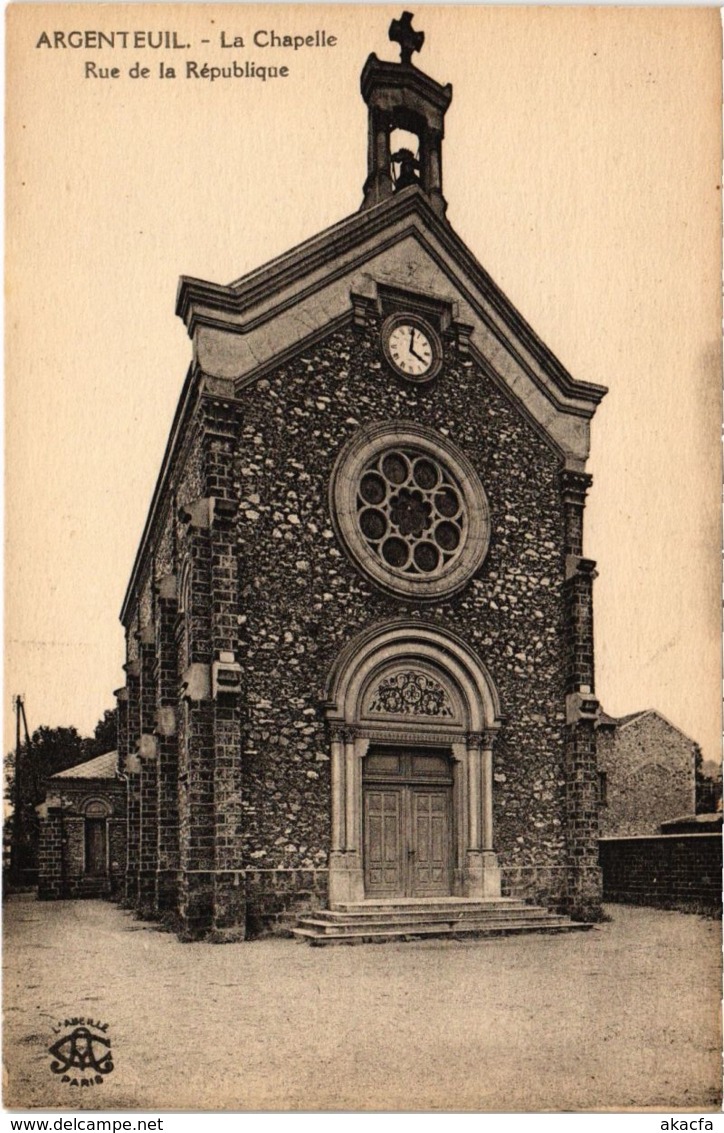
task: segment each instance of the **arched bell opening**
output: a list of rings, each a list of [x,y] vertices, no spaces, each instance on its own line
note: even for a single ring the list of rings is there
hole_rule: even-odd
[[[420,135],[416,130],[397,127],[390,130],[389,140],[390,162],[390,172],[395,193],[412,185],[421,185],[421,144]]]
[[[404,13],[402,19],[393,22],[390,28],[390,38],[401,46],[401,63],[382,62],[373,53],[367,60],[361,78],[362,95],[368,107],[368,169],[364,189],[363,208],[370,208],[391,197],[395,192],[416,184],[424,191],[433,209],[442,217],[447,207],[442,192],[442,146],[445,114],[452,100],[452,86],[438,83],[411,64],[412,54],[422,47],[425,35],[412,29],[410,13]],[[396,131],[405,131],[417,139],[416,143],[394,147]]]
[[[500,894],[500,876],[493,846],[492,809],[492,747],[501,719],[496,690],[480,659],[459,639],[418,622],[394,622],[362,634],[343,651],[329,679],[327,709],[331,738],[332,846],[330,856],[330,907],[367,900],[494,896]]]

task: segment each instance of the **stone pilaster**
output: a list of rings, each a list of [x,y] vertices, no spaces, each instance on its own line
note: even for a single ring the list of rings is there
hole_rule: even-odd
[[[579,695],[583,699],[593,697],[595,685],[594,641],[593,632],[593,582],[597,576],[594,561],[569,555],[567,575],[564,588],[564,597],[566,609],[567,648],[566,689],[568,695]]]
[[[586,495],[592,483],[591,474],[565,469],[560,474],[561,491],[564,509],[565,537],[565,555],[572,555],[581,556],[583,552],[583,518]]]
[[[602,882],[598,848],[598,786],[595,725],[594,719],[580,719],[577,723],[568,726],[566,740],[566,827],[569,867],[569,875],[567,901],[568,911],[574,918],[587,921],[601,919]]]
[[[140,700],[141,734],[139,742],[140,771],[139,792],[139,864],[138,909],[145,915],[151,915],[154,909],[158,844],[157,755],[155,731],[156,715],[156,674],[155,629],[150,624],[141,631],[139,646],[140,660]]]
[[[156,721],[158,844],[155,896],[155,910],[160,913],[176,909],[178,900],[179,842],[178,786],[178,647],[176,634],[178,617],[178,607],[175,575],[169,574],[159,580],[157,588],[156,647],[157,665],[157,706]]]
[[[466,738],[467,758],[467,821],[468,841],[465,866],[464,889],[466,896],[486,897],[499,896],[501,891],[501,874],[494,848],[492,796],[492,760],[496,729],[488,729],[481,733],[469,733]]]
[[[332,845],[329,860],[328,900],[331,907],[364,899],[364,876],[361,852],[361,822],[359,813],[358,794],[360,787],[361,754],[356,750],[359,741],[355,728],[336,721],[330,723],[331,753],[331,769]]]
[[[238,575],[239,553],[235,523],[239,490],[234,471],[234,455],[237,447],[239,426],[238,407],[234,401],[214,398],[205,403],[205,461],[206,487],[212,506],[210,580],[210,622],[212,653],[212,694],[214,701],[214,855],[215,859],[213,925],[215,934],[244,936],[246,916],[245,888],[242,877],[242,728],[243,694],[241,669],[238,660]]]
[[[140,762],[137,754],[141,731],[140,698],[140,663],[134,660],[128,662],[125,667],[127,676],[126,688],[127,692],[127,728],[126,751],[123,762],[123,773],[126,777],[127,787],[127,865],[125,883],[125,901],[135,905],[138,895],[139,851],[140,843]]]
[[[215,873],[213,928],[218,932],[243,936],[245,931],[246,911],[245,888],[240,870],[242,865],[241,848],[241,712],[234,696],[220,693],[215,702],[214,725]]]
[[[183,518],[187,525],[183,550],[188,562],[189,577],[182,637],[186,644],[179,649],[187,664],[180,677],[181,703],[177,724],[179,735],[178,753],[179,797],[179,912],[185,933],[195,938],[210,930],[213,918],[214,880],[214,716],[210,684],[211,661],[210,618],[210,566],[211,562],[210,511],[207,500],[203,499],[183,510]]]
[[[45,813],[40,816],[40,830],[38,860],[39,871],[38,878],[38,900],[55,900],[64,896],[63,875],[63,864],[64,858],[62,810],[60,806],[46,806]]]
[[[185,932],[192,936],[202,936],[212,926],[214,898],[214,778],[213,761],[214,749],[213,728],[214,720],[213,703],[208,699],[193,701],[187,700],[184,707],[180,736],[179,774],[180,864],[179,910]]]
[[[125,763],[128,753],[128,689],[124,686],[115,691],[117,710],[117,733],[118,755],[118,770],[123,774],[125,767]]]
[[[596,576],[595,563],[582,557],[583,543],[583,516],[586,494],[592,479],[586,474],[565,471],[561,474],[565,524],[566,576],[564,591],[566,627],[566,831],[568,855],[568,878],[567,903],[570,914],[583,921],[600,919],[602,884],[598,856],[598,777],[595,724],[598,705],[595,695],[595,677],[593,623],[593,582]]]

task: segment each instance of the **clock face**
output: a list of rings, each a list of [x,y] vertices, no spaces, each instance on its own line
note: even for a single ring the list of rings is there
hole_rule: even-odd
[[[388,361],[399,374],[412,380],[423,381],[433,377],[439,368],[441,354],[436,335],[423,321],[412,317],[398,316],[383,330],[383,349]]]

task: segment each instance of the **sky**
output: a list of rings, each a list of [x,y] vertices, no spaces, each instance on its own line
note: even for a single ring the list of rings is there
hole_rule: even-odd
[[[31,5],[9,8],[7,33],[6,232],[6,595],[5,746],[13,744],[12,696],[24,694],[29,726],[71,724],[88,734],[123,682],[123,636],[118,616],[191,352],[185,329],[173,313],[180,274],[227,283],[358,209],[366,170],[366,111],[358,86],[366,55],[397,59],[386,29],[400,7]],[[592,423],[592,488],[586,512],[585,553],[599,563],[595,592],[597,693],[611,716],[654,707],[701,744],[707,758],[719,758],[721,645],[719,606],[720,240],[720,22],[715,8],[466,8],[419,5],[414,23],[427,34],[418,67],[454,88],[443,151],[448,220],[573,377],[610,387]],[[38,47],[44,31],[172,29],[187,49]],[[228,67],[231,60],[290,71],[275,80],[185,78],[187,61]],[[333,47],[263,47],[269,33],[336,36]],[[119,70],[118,78],[85,77],[86,63]],[[243,49],[221,48],[220,32],[245,39]],[[160,79],[159,62],[177,69],[176,79]],[[130,78],[133,64],[150,69],[147,78]]]

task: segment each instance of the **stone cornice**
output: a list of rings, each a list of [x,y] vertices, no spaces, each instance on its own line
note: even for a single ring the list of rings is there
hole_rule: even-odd
[[[329,284],[330,279],[349,273],[361,260],[339,263],[341,257],[353,253],[355,248],[374,239],[391,226],[415,217],[424,227],[413,225],[390,236],[390,243],[396,243],[412,230],[440,266],[450,275],[430,240],[425,240],[424,229],[428,229],[493,310],[550,379],[560,396],[549,390],[558,410],[591,416],[607,391],[603,386],[574,379],[499,288],[447,222],[436,215],[422,191],[413,186],[385,202],[347,218],[239,280],[226,286],[188,277],[180,278],[176,310],[192,334],[198,325],[211,325],[232,333],[247,333],[306,296]],[[504,332],[468,291],[466,296],[491,330],[520,363],[526,363]],[[302,279],[328,266],[330,270],[305,288],[295,288]],[[295,292],[274,303],[274,297],[291,286]],[[361,259],[378,254],[382,245],[376,243]],[[263,303],[270,304],[263,312],[253,310]],[[460,279],[451,277],[451,282],[464,287]],[[567,399],[579,402],[579,406],[566,405]],[[529,366],[524,366],[529,376],[536,376]]]
[[[564,502],[580,507],[584,506],[587,493],[593,482],[592,476],[588,473],[563,468],[560,475],[560,481]]]
[[[363,69],[360,82],[363,98],[368,101],[375,86],[391,87],[410,90],[431,102],[443,115],[452,101],[453,89],[450,82],[444,86],[420,70],[412,63],[402,65],[398,62],[381,60],[373,53],[368,56]]]
[[[447,222],[436,214],[422,190],[412,186],[378,205],[355,214],[228,286],[186,277],[180,280],[176,310],[194,337],[200,327],[244,336],[328,285],[331,280],[343,278],[388,247],[412,236],[467,302],[486,331],[501,345],[534,388],[539,402],[571,417],[590,419],[606,391],[605,387],[575,380],[545,345],[479,263]],[[189,369],[172,425],[161,468],[121,612],[121,620],[127,625],[150,564],[149,546],[153,544],[166,510],[167,496],[189,439],[190,425],[204,392],[204,379],[212,384],[209,390],[231,406],[233,398],[224,397],[217,384],[228,385],[223,377],[206,378],[198,366]],[[345,314],[330,313],[327,322],[237,376],[237,389],[352,318],[351,306]],[[554,440],[554,447],[574,465],[580,466],[585,455],[580,445],[569,455]],[[545,432],[547,411],[525,411]],[[471,339],[471,351],[480,365],[482,356]],[[525,408],[525,400],[514,387],[511,391]],[[498,384],[508,388],[510,382],[498,374]]]

